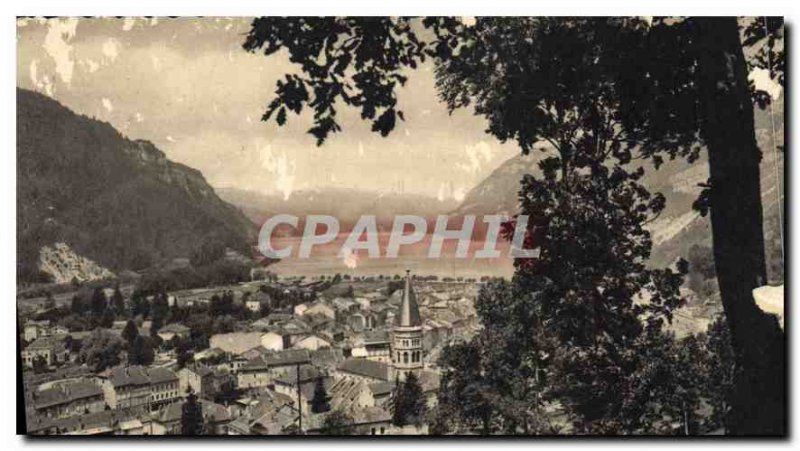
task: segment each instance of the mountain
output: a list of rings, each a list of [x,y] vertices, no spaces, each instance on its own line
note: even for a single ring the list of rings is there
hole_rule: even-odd
[[[254,226],[239,210],[220,199],[199,171],[167,159],[163,153],[148,141],[128,139],[107,123],[74,113],[53,99],[32,91],[17,88],[17,225],[18,277],[22,283],[40,277],[40,255],[43,247],[63,243],[80,255],[110,270],[139,269],[179,257],[188,257],[201,243],[212,238],[233,249],[247,251],[249,243],[254,242]]]
[[[290,196],[264,194],[235,188],[221,188],[217,190],[221,198],[239,208],[254,222],[258,224],[263,223],[268,217],[278,214],[288,214],[302,217],[311,214],[322,214],[335,216],[339,221],[342,229],[346,231],[348,225],[353,225],[361,215],[376,215],[381,229],[390,227],[395,215],[402,214],[409,214],[432,218],[440,214],[446,214],[459,204],[453,199],[443,200],[416,194],[380,193],[355,189],[333,188],[322,190],[300,190],[292,192]]]
[[[657,170],[647,162],[643,184],[652,192],[660,192],[666,197],[666,206],[659,218],[649,225],[654,244],[651,263],[658,266],[669,264],[679,257],[686,257],[691,246],[696,244],[711,246],[711,231],[709,219],[692,210],[692,204],[701,191],[698,185],[708,179],[708,164],[703,151],[701,159],[691,164],[682,159],[667,161]],[[486,178],[467,193],[462,203],[455,209],[454,214],[515,214],[518,210],[518,200],[519,182],[525,174],[541,176],[537,163],[542,157],[542,153],[531,152],[529,156],[517,155],[504,162]],[[763,154],[761,169],[762,201],[765,219],[765,236],[767,243],[767,256],[771,270],[770,279],[782,278],[782,263],[777,270],[775,259],[783,259],[775,249],[780,243],[778,223],[779,204],[783,209],[783,186],[778,197],[776,190],[776,174],[783,174],[783,153],[776,155],[772,145],[772,121],[769,112],[755,108],[756,137]],[[777,144],[783,146],[783,98],[774,103],[775,135],[779,138]]]

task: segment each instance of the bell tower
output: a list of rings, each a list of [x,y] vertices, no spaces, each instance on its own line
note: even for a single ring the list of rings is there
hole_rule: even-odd
[[[409,372],[418,372],[423,369],[423,331],[416,296],[412,288],[410,270],[407,269],[401,307],[395,318],[395,323],[392,329],[391,354],[393,368],[396,375],[402,381]]]

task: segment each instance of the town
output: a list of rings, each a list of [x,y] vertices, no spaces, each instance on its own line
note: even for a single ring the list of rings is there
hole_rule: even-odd
[[[473,304],[480,282],[406,275],[367,277],[333,276],[312,281],[268,275],[266,279],[219,287],[146,294],[135,287],[94,287],[85,301],[76,292],[66,305],[49,296],[42,302],[20,301],[20,322],[28,434],[109,435],[156,435],[393,434],[426,434],[429,428],[422,413],[435,407],[440,374],[435,361],[446,344],[470,338],[479,327]]]

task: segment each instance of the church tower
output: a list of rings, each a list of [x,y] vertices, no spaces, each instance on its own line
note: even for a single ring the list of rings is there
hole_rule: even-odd
[[[392,329],[392,338],[391,355],[393,368],[397,377],[402,380],[409,372],[418,372],[423,369],[423,331],[416,296],[412,288],[410,270],[407,270],[401,305],[398,313],[395,317],[395,323]]]

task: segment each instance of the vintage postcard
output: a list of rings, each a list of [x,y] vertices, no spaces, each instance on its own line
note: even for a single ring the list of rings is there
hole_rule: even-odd
[[[782,17],[18,17],[16,79],[17,368],[20,433],[32,436],[399,436],[708,436],[786,436],[788,415],[784,321],[784,112],[785,60]]]

